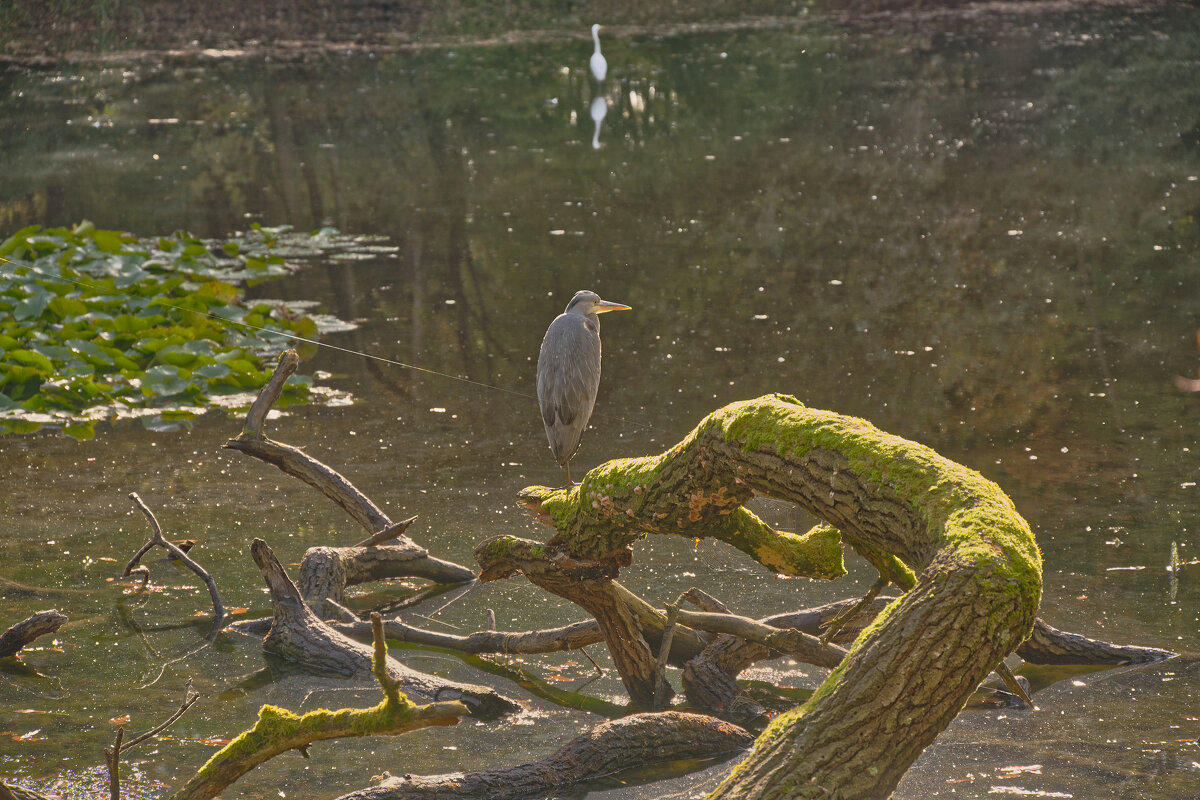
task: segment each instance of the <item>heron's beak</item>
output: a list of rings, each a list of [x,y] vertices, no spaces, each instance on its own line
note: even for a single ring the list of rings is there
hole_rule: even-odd
[[[624,304],[602,300],[595,306],[595,313],[603,313],[611,311],[628,310],[632,310],[632,307]]]

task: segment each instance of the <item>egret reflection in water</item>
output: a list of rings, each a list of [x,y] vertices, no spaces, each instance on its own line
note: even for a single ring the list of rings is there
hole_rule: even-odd
[[[589,112],[594,124],[594,131],[592,143],[593,149],[599,149],[601,145],[599,140],[602,121],[603,121],[607,113],[607,101],[604,95],[596,95],[593,99],[590,106]]]

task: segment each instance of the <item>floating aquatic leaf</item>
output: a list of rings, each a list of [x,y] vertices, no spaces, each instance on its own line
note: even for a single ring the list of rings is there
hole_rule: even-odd
[[[269,376],[268,361],[298,338],[317,339],[322,332],[346,328],[348,324],[324,315],[313,320],[304,303],[260,302],[248,308],[240,286],[284,276],[301,267],[295,259],[386,251],[379,237],[353,237],[328,228],[312,233],[258,226],[223,240],[205,240],[184,232],[144,239],[125,232],[100,230],[86,220],[71,228],[24,227],[0,243],[0,433],[27,433],[54,424],[76,438],[91,438],[96,420],[141,417],[148,428],[175,429],[210,407],[229,407],[232,399],[258,390]],[[329,391],[311,393],[312,379],[295,377],[286,384],[279,406],[319,397],[322,402],[350,402],[346,394]]]

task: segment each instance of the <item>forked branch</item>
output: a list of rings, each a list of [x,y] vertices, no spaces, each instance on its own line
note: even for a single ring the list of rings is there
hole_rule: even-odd
[[[124,570],[123,577],[128,577],[133,574],[143,556],[151,549],[156,546],[164,548],[176,559],[186,566],[203,580],[209,591],[218,625],[225,618],[226,613],[220,598],[215,581],[207,571],[188,556],[184,550],[164,537],[159,523],[154,514],[137,493],[133,492],[128,496],[147,519],[152,531],[151,537],[130,561]]]

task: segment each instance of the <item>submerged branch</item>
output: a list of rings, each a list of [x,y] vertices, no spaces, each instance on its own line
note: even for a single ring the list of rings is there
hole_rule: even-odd
[[[463,636],[427,630],[406,624],[398,619],[389,619],[383,623],[387,637],[397,641],[448,649],[470,654],[501,654],[524,655],[550,653],[578,649],[603,641],[599,626],[594,620],[573,623],[559,628],[516,632],[494,631],[479,631]],[[369,631],[368,622],[360,621],[347,623],[331,623],[332,628],[355,638],[365,638]]]
[[[380,784],[344,795],[337,800],[447,800],[485,797],[491,800],[512,800],[561,792],[566,786],[612,774],[622,769],[681,759],[708,758],[732,753],[747,747],[753,738],[740,727],[703,715],[669,711],[660,713],[638,714],[601,724],[569,743],[547,758],[518,766],[468,773],[457,772],[446,775],[389,777]]]
[[[1038,619],[1031,635],[1015,652],[1030,663],[1049,665],[1117,665],[1151,663],[1166,660],[1178,655],[1171,651],[1155,648],[1110,643],[1059,630]]]

